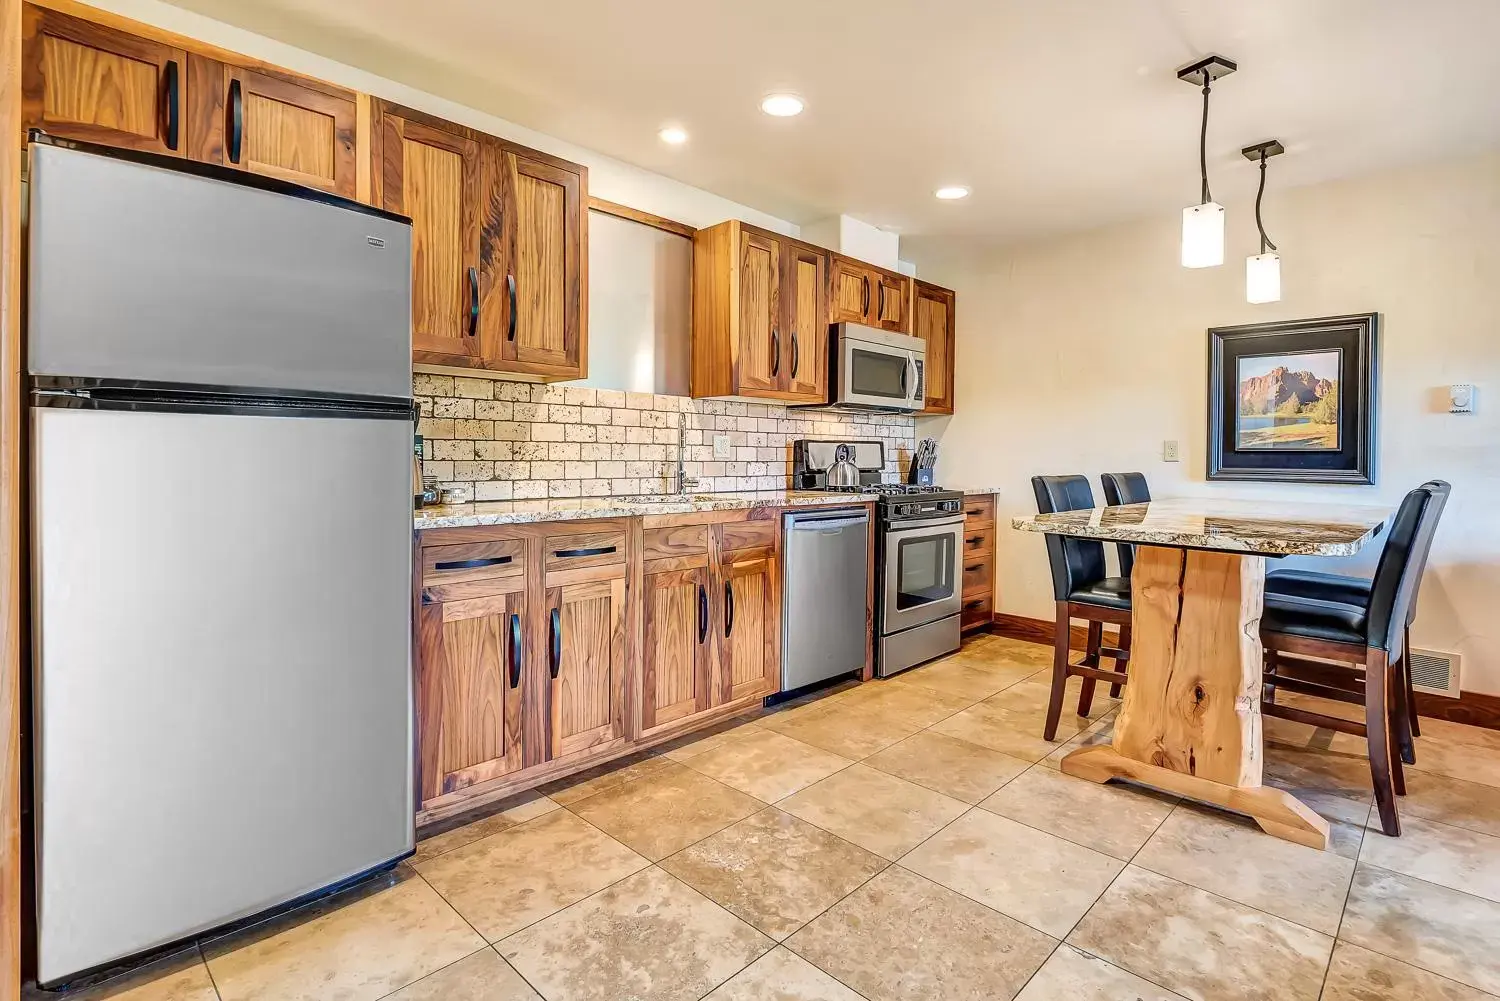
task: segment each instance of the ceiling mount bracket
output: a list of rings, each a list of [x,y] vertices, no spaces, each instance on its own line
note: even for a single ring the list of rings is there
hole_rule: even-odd
[[[1248,160],[1256,161],[1285,153],[1285,146],[1278,139],[1272,139],[1241,148],[1242,155]]]
[[[1191,64],[1181,67],[1176,74],[1179,79],[1199,87],[1235,72],[1237,68],[1237,63],[1217,55],[1210,55]]]

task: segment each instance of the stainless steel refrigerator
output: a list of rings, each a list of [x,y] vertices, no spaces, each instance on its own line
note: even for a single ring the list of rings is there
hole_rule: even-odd
[[[267,910],[390,864],[412,850],[410,223],[403,218],[269,177],[41,137],[29,146],[27,351],[30,392],[34,794],[39,980],[49,986]]]

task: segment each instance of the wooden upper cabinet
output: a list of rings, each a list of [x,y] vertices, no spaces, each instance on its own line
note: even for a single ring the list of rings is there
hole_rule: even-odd
[[[497,282],[503,282],[504,308],[496,314],[504,331],[487,326],[486,340],[499,335],[501,365],[491,367],[560,379],[577,379],[586,375],[586,344],[584,336],[586,262],[584,233],[586,204],[584,169],[508,145],[486,149],[486,155],[500,158],[500,190],[485,190],[480,197],[492,206],[498,194],[501,205],[498,219],[486,218],[485,239],[492,239],[494,222],[502,229],[504,272],[494,271]],[[489,246],[481,253],[494,256]]]
[[[516,592],[421,605],[419,616],[420,675],[418,696],[421,775],[420,799],[423,803],[523,768],[523,692],[526,682],[522,658],[527,617],[524,592]]]
[[[626,585],[624,567],[619,565],[613,578],[548,588],[547,659],[550,686],[549,707],[550,757],[555,759],[592,750],[625,737],[624,701],[627,669],[625,631]]]
[[[791,243],[785,256],[785,280],[782,287],[786,314],[786,338],[789,343],[789,356],[786,366],[786,387],[789,392],[810,401],[827,401],[830,393],[828,363],[829,334],[826,271],[826,255],[819,249],[798,243]]]
[[[709,569],[695,569],[645,574],[643,591],[644,623],[642,670],[642,730],[647,732],[712,707],[713,701],[709,688],[713,657]]]
[[[870,325],[885,330],[902,333],[910,333],[912,328],[908,312],[908,305],[911,294],[912,278],[894,273],[879,272],[875,281],[875,301],[872,308]]]
[[[735,362],[738,389],[742,392],[749,391],[778,392],[782,386],[781,257],[781,241],[772,236],[742,229],[739,241],[740,268],[738,357]]]
[[[39,128],[57,136],[170,155],[184,155],[184,97],[187,54],[183,49],[50,10],[28,5],[23,8],[22,73],[22,113],[24,129]]]
[[[950,414],[954,412],[955,336],[955,294],[950,290],[918,280],[914,284],[912,302],[914,334],[926,341],[925,382],[925,405],[923,413],[936,414]]]
[[[869,267],[855,260],[831,254],[829,268],[830,278],[829,323],[851,322],[865,324],[869,321],[871,306],[874,301],[874,284],[877,278]]]
[[[478,216],[480,185],[479,143],[462,130],[450,131],[382,109],[377,123],[379,152],[377,184],[380,206],[412,218],[412,329],[414,361],[468,367],[480,363],[479,310],[480,230]]]
[[[734,220],[695,233],[693,260],[693,365],[692,394],[697,397],[741,396],[810,404],[827,402],[827,314],[826,257],[820,249]]]
[[[718,704],[755,695],[765,695],[777,690],[779,679],[778,641],[779,617],[774,587],[775,561],[771,556],[760,555],[737,559],[730,553],[724,555],[719,576],[722,583],[718,669],[719,679],[714,701]]]
[[[258,70],[190,53],[188,97],[189,153],[193,158],[234,167],[351,197],[356,196],[356,99],[353,92],[307,78]]]

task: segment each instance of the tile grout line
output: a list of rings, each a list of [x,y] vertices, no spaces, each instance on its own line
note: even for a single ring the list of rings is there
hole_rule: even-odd
[[[210,967],[208,963],[207,957],[203,949],[201,939],[194,940],[194,947],[204,968],[205,972],[210,980],[210,984],[218,1001],[225,1001]]]

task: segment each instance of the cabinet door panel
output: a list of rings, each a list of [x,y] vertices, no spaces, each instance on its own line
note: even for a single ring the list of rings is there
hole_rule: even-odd
[[[910,326],[907,310],[908,299],[911,293],[910,279],[899,276],[876,274],[875,279],[875,300],[871,314],[872,318],[871,325],[894,332],[910,333]]]
[[[550,756],[556,758],[578,753],[624,737],[625,629],[625,579],[620,578],[549,589],[548,664],[551,675],[550,708]]]
[[[513,317],[507,312],[502,321],[504,325],[501,358],[516,370],[556,376],[583,374],[582,237],[583,185],[581,175],[507,149],[504,155],[505,206],[511,214],[506,294],[514,282]]]
[[[874,299],[874,278],[869,270],[857,262],[834,255],[830,261],[830,282],[829,323],[845,322],[869,323]]]
[[[708,600],[709,571],[700,569],[646,575],[644,587],[644,631],[642,726],[647,730],[712,707],[708,687],[713,647],[707,642],[713,627],[704,613]]]
[[[183,50],[43,8],[23,7],[23,55],[22,78],[23,126],[37,127],[59,136],[172,155],[183,155],[183,100],[187,56]]]
[[[352,94],[340,97],[309,84],[304,85],[234,66],[226,66],[224,76],[228,121],[224,163],[351,197],[355,195],[355,153],[356,105]],[[240,130],[236,136],[234,121],[236,100],[240,103]]]
[[[738,331],[737,386],[740,391],[751,390],[774,391],[781,387],[780,375],[785,361],[782,357],[783,344],[780,327],[781,243],[775,238],[745,231],[740,236],[740,310]]]
[[[827,365],[828,339],[826,259],[822,253],[806,247],[792,247],[788,253],[786,292],[788,311],[789,360],[786,366],[788,390],[811,402],[827,401],[829,391]]]
[[[410,216],[413,224],[413,282],[412,309],[414,359],[419,362],[465,365],[478,355],[477,321],[478,283],[477,264],[479,239],[475,201],[478,179],[478,142],[466,136],[386,114],[382,116],[381,157],[381,200],[384,208]]]
[[[774,560],[764,557],[724,563],[721,571],[723,598],[721,621],[720,674],[716,704],[751,696],[768,694],[776,689],[779,675],[775,629]]]
[[[523,767],[522,710],[524,675],[518,643],[525,629],[525,595],[519,592],[422,606],[419,625],[421,664],[419,698],[421,797],[424,801],[498,777]]]
[[[954,295],[951,291],[917,281],[914,296],[913,333],[926,342],[925,383],[925,413],[953,413],[954,346]]]

